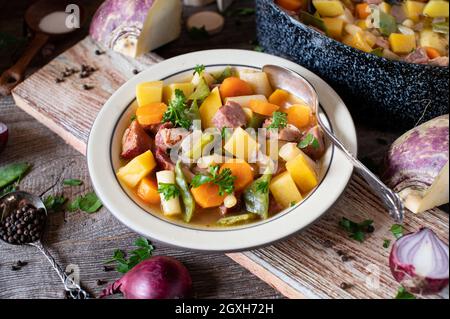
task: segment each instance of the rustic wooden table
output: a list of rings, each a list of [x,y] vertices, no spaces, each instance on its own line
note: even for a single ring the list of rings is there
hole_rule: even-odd
[[[33,169],[21,183],[21,189],[35,193],[63,194],[70,199],[91,190],[85,158],[66,144],[57,136],[16,107],[11,97],[0,98],[0,121],[5,122],[11,130],[10,142],[5,152],[0,155],[0,166],[13,162],[26,161],[33,164]],[[79,267],[83,285],[95,295],[103,288],[96,283],[99,279],[111,282],[119,277],[117,272],[103,272],[103,262],[110,257],[116,248],[128,250],[137,235],[118,222],[104,209],[96,214],[88,215],[81,213],[58,213],[51,216],[45,242],[58,261],[63,265],[73,264]],[[181,251],[158,244],[156,254],[173,256],[181,260],[192,271],[196,296],[202,298],[282,298],[276,291],[222,254],[204,254]],[[17,248],[0,243],[0,298],[64,298],[64,291],[56,276],[43,258],[32,248]],[[194,40],[184,30],[180,39],[160,49],[155,52],[165,58],[202,49],[231,48],[253,49],[256,44],[255,37],[254,15],[227,17],[224,32],[208,39]],[[376,164],[380,163],[387,147],[400,133],[382,131],[358,123],[359,156],[376,169]],[[23,12],[30,1],[15,1],[0,3],[0,31],[19,37],[23,35]],[[34,69],[44,64],[55,54],[62,51],[85,35],[81,32],[66,41],[54,44],[43,51],[53,51],[50,55],[37,57],[33,65]],[[9,66],[16,56],[11,50],[2,53],[0,44],[0,71]],[[85,184],[80,187],[62,187],[63,178],[76,178],[84,180]],[[253,0],[239,0],[234,5],[232,9],[253,6]],[[27,261],[28,265],[19,271],[12,271],[11,266],[18,260]],[[89,12],[93,12],[100,1],[92,1],[84,0]],[[186,17],[197,9],[187,8],[185,12]]]

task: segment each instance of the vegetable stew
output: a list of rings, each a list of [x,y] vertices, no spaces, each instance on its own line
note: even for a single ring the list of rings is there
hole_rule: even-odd
[[[267,219],[301,202],[319,183],[320,162],[326,151],[324,136],[318,125],[311,107],[297,97],[294,92],[288,92],[272,86],[267,75],[263,72],[244,68],[236,69],[229,67],[214,73],[203,66],[197,66],[192,75],[184,81],[165,83],[161,81],[140,83],[136,89],[137,108],[130,120],[130,124],[123,134],[121,153],[121,165],[117,172],[117,176],[123,186],[133,193],[153,211],[158,211],[166,218],[206,227],[229,227]]]

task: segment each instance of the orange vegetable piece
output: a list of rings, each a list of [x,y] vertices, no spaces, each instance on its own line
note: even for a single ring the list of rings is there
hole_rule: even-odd
[[[138,108],[136,112],[136,117],[139,123],[140,124],[144,126],[148,125],[157,124],[161,123],[163,116],[167,109],[167,105],[163,103],[152,103]]]
[[[288,117],[287,115],[288,123],[293,125],[297,127],[298,128],[303,128],[311,124],[311,118],[312,116],[310,107],[306,105],[294,105],[289,108],[287,110]]]
[[[212,183],[206,183],[197,188],[191,188],[191,192],[197,204],[203,208],[212,208],[217,207],[223,204],[224,200],[227,195],[222,195],[224,196],[219,195],[219,186]]]
[[[362,4],[357,4],[355,8],[356,12],[357,15],[359,19],[366,19],[370,14],[370,10],[367,8],[369,7],[368,3],[360,3]]]
[[[227,169],[227,168],[231,170],[233,176],[237,177],[234,182],[235,190],[238,191],[244,190],[247,186],[251,184],[253,181],[254,176],[252,167],[246,162],[238,159],[234,160],[235,159],[228,161],[222,165],[220,171]]]
[[[277,89],[276,91],[272,93],[272,94],[269,98],[269,102],[276,105],[280,106],[284,106],[287,102],[289,100],[290,94],[290,93],[286,91],[281,89]]]
[[[247,82],[236,77],[230,77],[226,79],[225,79],[221,85],[220,86],[220,92],[222,99],[228,98],[229,97],[244,96],[253,95],[253,92],[254,93],[252,88]]]
[[[303,0],[276,0],[276,3],[282,7],[287,10],[296,11],[298,11],[303,5]]]
[[[249,108],[254,112],[263,115],[268,116],[272,116],[274,112],[278,110],[280,106],[267,102],[259,100],[251,100],[249,103]]]
[[[430,47],[426,47],[425,49],[427,54],[430,59],[434,59],[439,57],[442,55],[435,49]]]
[[[158,187],[157,182],[153,178],[145,177],[140,183],[137,190],[137,195],[144,201],[149,204],[155,205],[160,203],[160,195],[158,192]]]

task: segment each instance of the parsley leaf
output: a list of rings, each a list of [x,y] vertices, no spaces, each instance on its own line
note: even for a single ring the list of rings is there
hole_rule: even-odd
[[[51,196],[47,196],[43,201],[44,204],[48,212],[57,212],[61,211],[63,207],[67,200],[64,196],[60,195],[61,196],[57,196],[49,195]]]
[[[77,179],[65,179],[63,182],[64,185],[71,186],[79,186],[83,184],[83,182],[81,180]]]
[[[109,263],[116,262],[116,270],[121,273],[125,273],[132,269],[135,266],[141,262],[151,257],[154,250],[153,245],[144,237],[139,237],[133,244],[138,248],[130,252],[128,260],[127,260],[125,252],[119,249],[115,250],[112,258],[105,263]]]
[[[387,249],[387,247],[388,249],[391,243],[391,240],[388,239],[384,239],[383,244],[383,248]]]
[[[365,235],[374,231],[373,224],[372,226],[373,222],[372,220],[366,220],[361,223],[357,223],[350,220],[344,217],[339,222],[340,227],[344,229],[345,231],[349,233],[350,238],[351,238],[359,242],[363,242],[365,239]]]
[[[130,122],[132,122],[136,120],[137,118],[137,116],[136,115],[132,115],[130,119]]]
[[[264,49],[261,47],[263,46],[257,45],[255,46],[254,46],[253,50],[257,52],[264,52]]]
[[[175,92],[175,98],[170,101],[167,111],[164,113],[162,122],[170,122],[176,127],[180,127],[184,128],[188,130],[192,126],[192,121],[189,117],[187,113],[185,112],[187,107],[186,98],[182,90],[176,89]]]
[[[310,133],[306,135],[298,145],[298,146],[300,149],[304,149],[310,146],[311,146],[315,149],[316,149],[320,148],[320,144],[316,137],[311,133]]]
[[[403,226],[398,224],[394,224],[390,229],[391,233],[393,234],[396,239],[398,239],[403,236]]]
[[[268,193],[269,189],[269,183],[265,181],[260,181],[258,182],[257,182],[255,186],[256,186],[256,192],[258,192],[264,194]]]
[[[196,73],[201,76],[201,74],[205,71],[206,67],[203,65],[196,65],[194,69],[194,76]]]
[[[204,184],[209,183],[213,183],[219,186],[219,195],[223,195],[226,193],[231,195],[234,191],[234,181],[236,177],[232,175],[232,171],[227,168],[219,172],[220,166],[216,165],[209,169],[210,176],[202,175],[196,175],[193,179],[191,183],[191,188],[197,188]]]
[[[0,168],[0,189],[18,180],[23,176],[24,176],[31,166],[29,164],[25,163],[20,163],[16,164],[11,164]]]
[[[233,76],[233,72],[231,68],[232,67],[226,67],[223,71],[223,72],[218,75],[213,76],[220,85],[225,79]]]
[[[416,297],[412,294],[407,291],[402,285],[398,290],[397,294],[395,298],[396,299],[416,299]]]
[[[286,127],[288,123],[287,116],[287,114],[282,112],[274,112],[271,124],[266,128],[271,129],[281,129]]]
[[[0,189],[0,197],[1,197],[11,192],[13,192],[17,190],[17,185],[13,184],[9,184],[11,185],[5,186],[5,187]]]
[[[158,193],[163,194],[165,200],[168,201],[173,198],[175,198],[179,196],[180,195],[180,191],[179,190],[175,184],[163,183],[159,183],[158,186]]]
[[[76,198],[71,202],[67,205],[67,210],[71,212],[76,212],[74,211],[80,210],[87,213],[94,213],[98,211],[103,205],[95,193],[91,192],[83,196],[80,196]]]

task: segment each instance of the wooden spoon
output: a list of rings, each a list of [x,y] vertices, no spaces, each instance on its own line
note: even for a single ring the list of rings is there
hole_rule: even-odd
[[[57,12],[64,12],[69,4],[74,4],[77,2],[73,0],[40,0],[31,5],[27,10],[25,14],[25,21],[27,25],[34,33],[34,37],[19,60],[10,68],[3,73],[0,78],[0,95],[4,96],[9,95],[12,89],[23,80],[26,69],[35,56],[48,41],[50,37],[54,38],[63,36],[79,29],[79,28],[67,28],[65,32],[61,32],[55,33],[49,30],[42,30],[40,25],[44,18],[50,14]],[[84,22],[84,10],[80,5],[76,4],[80,10],[80,28]]]

